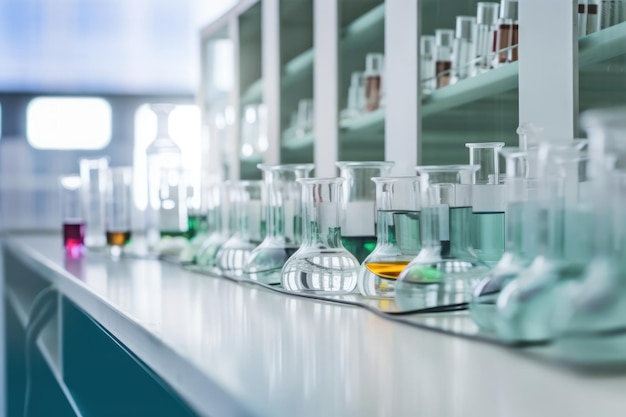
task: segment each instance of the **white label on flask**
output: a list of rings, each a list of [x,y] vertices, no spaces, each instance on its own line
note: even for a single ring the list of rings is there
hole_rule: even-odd
[[[473,185],[473,194],[472,198],[473,202],[473,212],[504,212],[506,207],[505,200],[505,186],[500,184],[494,184],[490,185]]]
[[[439,231],[440,241],[449,241],[450,239],[449,222],[450,224],[449,217],[449,209],[450,209],[448,205],[443,204],[437,206],[439,213]]]
[[[347,204],[344,227],[342,229],[342,236],[375,236],[375,206],[373,201],[356,201]]]

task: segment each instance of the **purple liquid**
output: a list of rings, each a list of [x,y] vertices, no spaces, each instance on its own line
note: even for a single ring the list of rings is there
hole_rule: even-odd
[[[70,223],[63,223],[63,240],[66,251],[69,255],[73,257],[77,257],[83,254],[85,246],[84,245],[84,238],[85,222],[74,222]]]

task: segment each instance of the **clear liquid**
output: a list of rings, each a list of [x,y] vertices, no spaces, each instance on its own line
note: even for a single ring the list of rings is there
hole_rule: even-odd
[[[474,212],[472,218],[473,225],[472,236],[472,247],[479,258],[489,264],[494,264],[498,262],[504,253],[505,245],[505,214],[502,212]]]
[[[370,255],[376,246],[377,240],[375,236],[342,236],[341,240],[344,247],[357,258],[358,262],[361,263]]]
[[[288,291],[333,294],[343,294],[352,292],[357,284],[358,271],[359,265],[352,256],[348,255],[345,250],[337,249],[316,250],[311,248],[293,256],[284,266],[282,276],[283,287]]]
[[[277,284],[281,282],[282,268],[287,261],[299,248],[294,246],[280,247],[263,247],[261,246],[253,252],[244,269],[244,273],[251,279],[268,284]]]
[[[260,242],[250,242],[237,239],[231,239],[218,250],[217,257],[217,267],[225,274],[231,274],[238,275],[242,274],[244,265],[246,264],[251,253]]]

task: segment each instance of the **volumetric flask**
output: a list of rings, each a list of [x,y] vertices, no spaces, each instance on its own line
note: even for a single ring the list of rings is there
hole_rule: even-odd
[[[86,223],[85,228],[85,245],[89,248],[103,248],[106,246],[105,225],[105,194],[108,164],[108,158],[102,157],[103,158],[91,159],[83,158],[79,161],[83,195],[84,213]]]
[[[106,190],[106,236],[107,242],[111,256],[115,257],[119,257],[122,253],[124,246],[131,240],[131,211],[133,202],[132,197],[132,167],[116,167],[108,169],[108,178]]]
[[[315,166],[311,164],[276,165],[271,166],[261,164],[257,166],[263,171],[266,194],[265,204],[266,216],[266,236],[262,243],[252,251],[248,260],[245,264],[243,270],[248,278],[268,284],[279,284],[281,280],[281,274],[282,268],[291,255],[296,252],[302,242],[301,187],[297,180],[301,178],[307,178]]]
[[[61,211],[63,242],[67,255],[74,258],[82,256],[85,250],[84,239],[85,221],[83,212],[82,195],[82,181],[80,176],[76,175],[68,175],[59,177],[59,195]]]
[[[474,290],[469,307],[471,318],[483,329],[493,330],[493,323],[497,299],[504,287],[521,271],[530,264],[536,255],[537,241],[537,232],[535,226],[538,222],[538,179],[529,177],[529,163],[535,160],[534,151],[525,151],[518,148],[507,148],[500,151],[506,160],[507,174],[505,187],[507,203],[506,210],[506,251],[497,264],[478,285]],[[529,157],[529,152],[534,154]]]
[[[396,284],[396,301],[403,310],[410,310],[468,302],[473,288],[488,272],[488,266],[478,259],[471,247],[472,185],[473,176],[479,167],[474,165],[452,165],[448,166],[430,166],[416,167],[420,176],[421,198],[420,226],[422,247],[416,258],[402,271]]]
[[[337,166],[340,170],[340,176],[346,180],[343,186],[344,191],[344,202],[346,211],[342,221],[342,241],[344,246],[361,262],[372,252],[376,245],[375,216],[375,209],[376,189],[371,179],[375,177],[388,177],[395,162],[337,162]]]
[[[419,252],[420,248],[419,177],[387,177],[372,179],[376,186],[377,240],[376,248],[364,261],[359,272],[358,289],[363,296],[374,298],[390,298],[394,297],[395,282],[400,273]]]
[[[505,239],[505,185],[500,183],[499,152],[505,144],[501,142],[492,142],[488,143],[467,143],[466,146],[469,150],[469,165],[478,165],[479,169],[474,175],[473,188],[472,247],[479,258],[489,265],[493,266],[498,262],[504,253]]]
[[[341,237],[341,219],[343,212],[343,178],[311,178],[297,180],[302,186],[303,217],[302,221],[303,237],[302,245],[285,264],[282,271],[282,286],[286,291],[313,293],[338,294],[350,293],[356,288],[359,264],[355,257],[343,247]]]
[[[207,191],[207,223],[208,235],[203,241],[197,251],[195,259],[196,264],[205,267],[211,268],[216,267],[218,251],[221,247],[231,236],[229,205],[227,196],[229,183],[212,184]]]
[[[230,206],[232,213],[232,226],[233,234],[221,247],[217,253],[217,268],[224,274],[238,276],[243,272],[243,267],[247,261],[253,249],[261,243],[264,237],[262,229],[262,224],[265,214],[262,209],[262,190],[264,185],[262,181],[238,181],[230,184],[228,190]]]

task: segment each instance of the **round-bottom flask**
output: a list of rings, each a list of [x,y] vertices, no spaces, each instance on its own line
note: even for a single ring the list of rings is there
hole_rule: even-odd
[[[233,234],[220,248],[217,253],[217,268],[224,274],[237,276],[242,274],[243,268],[253,249],[259,245],[263,239],[262,230],[262,224],[263,214],[261,201],[262,195],[263,181],[241,181],[230,184],[229,198],[233,219]]]
[[[419,215],[419,177],[414,177],[372,178],[376,186],[377,238],[377,245],[373,252],[364,260],[359,272],[358,287],[361,295],[372,298],[393,298],[395,294],[395,283],[400,273],[418,253],[420,248]]]
[[[396,284],[396,300],[399,307],[404,310],[428,308],[468,302],[474,287],[489,271],[489,267],[476,257],[471,247],[470,238],[472,207],[472,176],[479,167],[472,165],[446,166],[417,167],[420,175],[421,199],[420,225],[422,247],[417,257],[413,259],[401,273]]]
[[[341,178],[313,178],[297,180],[302,186],[303,218],[302,222],[303,240],[301,247],[291,256],[282,269],[282,285],[285,290],[304,293],[343,294],[352,292],[357,286],[359,264],[355,257],[343,247],[341,240],[342,203],[343,193],[342,186],[345,180]]]
[[[249,278],[267,284],[280,284],[282,268],[291,255],[295,253],[300,246],[302,239],[301,196],[301,187],[297,179],[307,177],[314,168],[314,164],[290,164],[273,166],[261,165],[257,166],[263,171],[267,194],[265,200],[267,233],[265,238],[261,244],[253,250],[243,269],[244,274]]]

